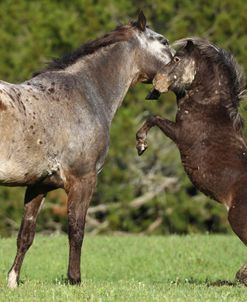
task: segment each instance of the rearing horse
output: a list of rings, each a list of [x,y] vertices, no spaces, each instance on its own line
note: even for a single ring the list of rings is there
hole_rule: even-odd
[[[21,266],[26,252],[31,245],[34,237],[36,220],[39,210],[47,192],[62,187],[68,195],[68,216],[69,254],[68,279],[72,285],[81,282],[80,269],[81,248],[83,239],[86,213],[96,184],[96,176],[103,166],[109,144],[109,130],[113,118],[118,108],[121,104],[130,86],[140,82],[152,80],[160,66],[164,66],[171,60],[172,56],[167,39],[146,27],[146,19],[141,12],[137,21],[117,28],[100,39],[83,45],[72,53],[54,61],[45,69],[35,74],[33,78],[21,84],[16,85],[0,81],[0,145],[1,149],[0,160],[0,184],[14,186],[27,186],[25,197],[24,213],[17,241],[17,253],[8,277],[8,286],[12,288],[17,287]]]
[[[239,102],[246,93],[246,82],[243,72],[230,53],[200,38],[184,39],[176,42],[178,49],[172,61],[168,63],[162,73],[158,73],[154,80],[154,86],[160,92],[166,92],[168,89],[174,91],[177,97],[177,110],[175,122],[159,117],[150,117],[137,133],[137,149],[139,154],[143,153],[147,147],[145,142],[148,131],[155,126],[159,127],[161,131],[176,143],[180,152],[182,163],[187,174],[194,185],[203,193],[226,206],[228,213],[228,220],[233,230],[246,246],[247,244],[247,142],[242,134],[243,121],[238,111]],[[247,263],[236,274],[237,279],[247,286]],[[158,92],[154,92],[150,95],[158,96]]]

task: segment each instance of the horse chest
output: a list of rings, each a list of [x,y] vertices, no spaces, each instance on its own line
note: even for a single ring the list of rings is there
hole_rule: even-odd
[[[208,129],[209,125],[206,119],[200,115],[197,111],[192,108],[188,108],[188,106],[181,106],[178,110],[176,116],[176,124],[179,129],[179,136],[178,140],[180,144],[188,144],[190,145],[200,138],[201,139],[205,136],[207,136],[206,129]]]

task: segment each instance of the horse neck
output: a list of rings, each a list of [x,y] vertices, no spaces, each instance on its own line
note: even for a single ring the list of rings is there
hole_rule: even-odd
[[[221,66],[220,66],[209,61],[202,61],[197,68],[197,72],[194,80],[191,86],[189,94],[192,96],[196,96],[200,104],[202,103],[210,105],[217,105],[217,107],[227,108],[231,106],[232,102],[232,97],[231,86],[227,77],[223,72]]]
[[[67,68],[68,71],[75,72],[82,86],[83,91],[87,93],[87,98],[90,103],[94,103],[99,115],[104,115],[109,125],[110,125],[113,118],[118,108],[121,104],[130,86],[138,77],[139,71],[135,63],[135,51],[128,42],[120,42],[113,45],[105,47],[93,54],[85,57],[73,66]]]
[[[222,71],[221,66],[214,65],[211,69],[209,65],[206,71],[202,69],[198,72],[192,85],[190,90],[186,94],[185,98],[181,99],[183,104],[185,102],[182,100],[190,99],[190,112],[196,112],[201,111],[205,117],[211,118],[211,121],[217,121],[216,117],[220,118],[225,125],[232,125],[235,131],[240,132],[243,126],[243,122],[241,117],[239,113],[237,104],[232,103],[235,96],[233,96],[231,84],[229,79]],[[205,75],[210,75],[205,82]],[[181,102],[178,100],[178,104]]]

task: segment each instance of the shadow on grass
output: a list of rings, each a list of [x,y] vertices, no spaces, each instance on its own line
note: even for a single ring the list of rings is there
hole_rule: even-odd
[[[212,281],[207,279],[205,280],[200,280],[189,277],[191,278],[182,279],[178,278],[175,280],[171,281],[171,284],[179,285],[184,284],[201,285],[205,285],[208,287],[214,287],[229,286],[234,287],[238,286],[242,286],[243,285],[236,280],[232,281],[226,280],[220,280]]]
[[[224,286],[235,287],[244,286],[236,280],[232,281],[226,280],[218,280],[214,281],[206,279],[207,280],[201,280],[195,279],[192,277],[188,277],[190,278],[183,279],[177,278],[176,280],[172,280],[171,279],[170,284],[179,285],[191,284],[192,285],[203,285],[209,287],[220,287]],[[68,280],[66,276],[61,275],[52,281],[53,284],[56,285],[64,285],[73,286]],[[162,284],[164,283],[159,281],[159,282],[155,281],[157,282],[153,282],[153,284],[157,284],[162,283]],[[83,284],[82,282],[81,285]]]
[[[221,280],[217,280],[212,282],[207,282],[207,286],[210,287],[214,287],[229,286],[235,287],[236,286],[240,286],[241,284],[237,281]]]
[[[62,275],[58,277],[51,282],[55,285],[71,285],[68,280],[67,277],[66,277]]]
[[[63,275],[60,276],[56,278],[52,281],[52,284],[57,285],[63,285],[75,287],[79,286],[83,286],[84,284],[84,280],[83,278],[81,283],[73,284],[70,282],[69,282],[68,278]]]

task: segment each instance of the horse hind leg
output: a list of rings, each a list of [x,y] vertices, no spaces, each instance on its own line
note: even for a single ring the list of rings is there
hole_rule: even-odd
[[[37,216],[43,200],[47,192],[44,188],[40,187],[31,187],[31,186],[26,189],[24,204],[24,213],[17,239],[17,251],[15,259],[13,264],[9,272],[8,277],[8,287],[12,288],[16,288],[18,285],[20,272],[24,257],[27,251],[32,244],[34,238],[35,232],[35,228]]]
[[[233,199],[237,201],[233,203],[229,210],[228,217],[228,219],[233,230],[245,245],[247,245],[247,190],[243,189],[241,193],[236,195],[237,196]],[[236,274],[236,279],[241,283],[247,286],[247,262]]]

